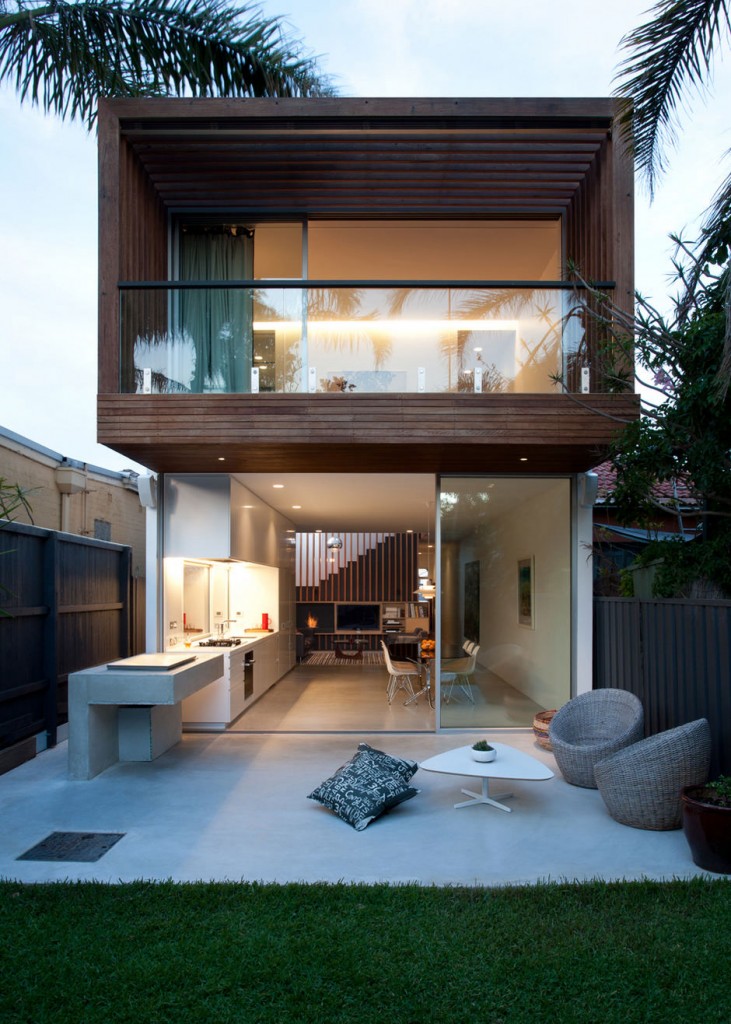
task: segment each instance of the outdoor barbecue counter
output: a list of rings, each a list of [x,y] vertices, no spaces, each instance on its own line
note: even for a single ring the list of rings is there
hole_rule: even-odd
[[[90,779],[120,760],[151,760],[179,741],[182,735],[181,701],[218,679],[224,672],[224,658],[217,648],[197,649],[188,651],[140,655],[73,673],[69,677],[69,774],[72,779]]]
[[[278,679],[277,630],[257,630],[208,645],[215,637],[202,637],[188,646],[178,644],[161,653],[144,654],[72,673],[69,677],[69,774],[72,779],[90,779],[119,761],[140,761],[153,760],[181,739],[183,728],[183,700],[187,703],[186,724],[204,728],[224,728]],[[249,681],[253,688],[251,693],[232,679],[231,662],[252,649],[256,649],[256,674]]]

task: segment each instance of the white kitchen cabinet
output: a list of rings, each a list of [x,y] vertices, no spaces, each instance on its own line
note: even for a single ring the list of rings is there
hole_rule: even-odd
[[[292,523],[242,485],[238,480],[226,474],[171,474],[165,476],[164,521],[164,553],[166,557],[229,559],[278,567],[284,558],[291,558],[290,550],[285,543],[288,529],[292,529]]]
[[[255,650],[254,677],[254,699],[258,698],[277,682],[281,674],[279,670],[279,634],[273,634],[258,641]]]
[[[182,705],[183,727],[192,730],[224,730],[239,718],[243,711],[268,690],[291,666],[280,657],[280,644],[287,644],[286,634],[275,633],[235,647],[220,649],[224,662],[224,674],[214,682],[185,700]]]
[[[245,703],[244,678],[244,656],[247,648],[242,646],[235,648],[221,649],[224,662],[224,674],[211,684],[183,701],[182,710],[184,727],[192,728],[196,726],[224,729],[236,719],[244,709]]]
[[[280,677],[293,668],[296,662],[296,656],[295,625],[296,621],[295,584],[295,574],[294,567],[289,565],[279,567],[279,669]]]

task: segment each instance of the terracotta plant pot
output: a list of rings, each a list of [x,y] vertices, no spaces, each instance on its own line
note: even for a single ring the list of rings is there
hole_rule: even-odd
[[[682,814],[682,827],[690,848],[693,861],[697,866],[712,872],[731,874],[731,808],[718,806],[704,802],[702,796],[704,787],[692,786],[683,789],[681,796]]]

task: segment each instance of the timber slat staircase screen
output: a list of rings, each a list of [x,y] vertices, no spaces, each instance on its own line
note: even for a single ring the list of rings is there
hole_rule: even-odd
[[[414,534],[351,533],[339,534],[303,534],[297,535],[297,602],[375,602],[411,600],[418,583],[418,537]],[[342,541],[342,547],[327,547],[331,537]]]

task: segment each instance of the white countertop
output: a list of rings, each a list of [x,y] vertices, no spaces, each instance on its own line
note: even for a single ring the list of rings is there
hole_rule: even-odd
[[[241,641],[238,645],[228,646],[202,646],[200,642],[210,639],[219,639],[212,634],[208,634],[189,642],[191,646],[187,646],[185,642],[181,642],[168,648],[165,653],[176,653],[190,652],[227,654],[245,649],[262,640],[277,635],[278,629],[266,633],[260,632],[247,634],[239,633],[233,633],[222,638],[226,640],[234,638]]]

